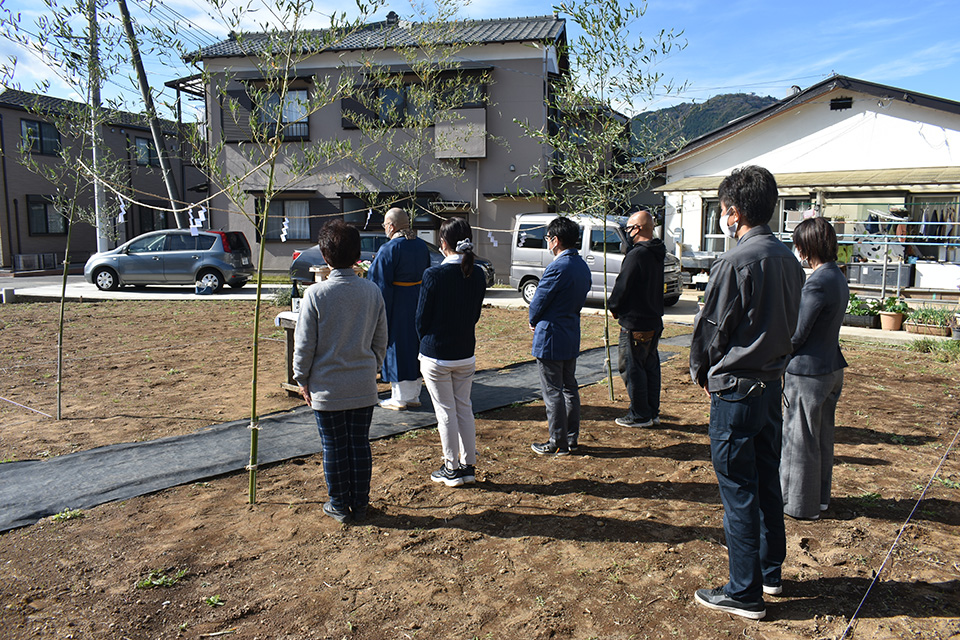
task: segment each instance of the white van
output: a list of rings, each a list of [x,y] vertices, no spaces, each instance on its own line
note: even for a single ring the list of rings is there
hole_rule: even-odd
[[[605,222],[593,217],[570,214],[569,218],[577,223],[580,229],[578,251],[592,271],[592,286],[587,299],[603,301],[604,297],[603,279],[604,269],[604,245],[606,245],[607,293],[612,290],[626,251],[630,246],[622,225],[626,223],[626,218],[610,218]],[[511,286],[518,289],[528,304],[532,301],[537,286],[544,270],[555,257],[546,248],[545,234],[547,225],[558,215],[549,213],[529,213],[517,215],[513,232],[509,281]],[[664,305],[673,306],[680,298],[682,288],[680,260],[668,252],[664,260]]]

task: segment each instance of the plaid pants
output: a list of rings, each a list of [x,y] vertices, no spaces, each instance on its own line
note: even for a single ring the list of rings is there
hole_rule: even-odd
[[[373,406],[339,411],[314,411],[322,444],[324,473],[330,499],[334,508],[341,511],[364,509],[368,504],[372,470],[372,455],[369,440],[369,431],[372,419]]]

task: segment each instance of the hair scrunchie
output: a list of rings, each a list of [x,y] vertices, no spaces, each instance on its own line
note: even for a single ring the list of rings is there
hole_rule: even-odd
[[[464,253],[468,251],[472,251],[474,247],[470,239],[463,239],[457,242],[455,250],[456,253]]]

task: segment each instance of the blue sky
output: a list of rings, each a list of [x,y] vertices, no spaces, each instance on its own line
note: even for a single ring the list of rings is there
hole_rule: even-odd
[[[879,0],[780,2],[768,0],[651,0],[645,16],[635,25],[638,32],[650,37],[663,29],[681,30],[688,47],[659,62],[656,70],[688,87],[678,96],[660,96],[652,102],[634,105],[636,110],[655,109],[681,101],[703,101],[716,94],[742,92],[785,97],[793,84],[805,88],[837,73],[960,102],[960,4],[954,0],[935,0],[925,3]],[[132,11],[146,21],[157,23],[177,19],[182,38],[194,45],[209,44],[227,35],[226,23],[211,16],[205,0],[165,0],[148,15],[144,13],[145,0],[130,0]],[[463,10],[464,17],[489,18],[552,14],[554,3],[536,0],[519,4],[497,0],[477,0]],[[0,57],[18,56],[16,80],[25,91],[33,88],[38,78],[53,78],[36,57],[1,42]],[[194,71],[174,60],[147,59],[147,68],[154,86]],[[16,0],[4,0],[3,7],[20,15],[25,24],[32,21],[39,3]],[[381,19],[391,7],[403,16],[410,16],[409,5],[394,2],[377,14]],[[343,9],[343,3],[317,0],[318,12]],[[55,82],[50,92],[61,97],[74,98],[63,85]],[[124,84],[114,78],[105,93],[117,93]],[[262,10],[255,15],[255,20],[270,21],[268,13]],[[248,21],[246,28],[257,28],[254,22]]]

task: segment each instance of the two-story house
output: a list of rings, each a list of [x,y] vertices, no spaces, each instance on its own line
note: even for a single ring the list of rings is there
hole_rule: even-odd
[[[468,81],[475,76],[478,100],[460,103],[456,122],[436,125],[436,140],[445,134],[444,127],[466,127],[471,132],[457,145],[434,144],[426,161],[453,163],[458,169],[416,188],[417,208],[432,215],[416,215],[414,225],[423,238],[433,241],[444,216],[465,216],[475,229],[477,252],[491,260],[500,274],[507,273],[510,259],[509,232],[517,213],[547,211],[543,180],[529,176],[530,168],[549,161],[551,151],[525,135],[515,119],[527,120],[535,127],[549,127],[549,94],[552,80],[568,72],[563,50],[566,36],[564,20],[552,16],[451,22],[444,32],[445,43],[454,45],[454,54],[443,63]],[[319,81],[335,86],[342,74],[363,75],[357,70],[372,59],[378,67],[403,78],[403,83],[384,89],[382,116],[403,127],[404,92],[418,80],[401,48],[415,46],[412,31],[418,26],[401,20],[392,11],[385,21],[372,23],[346,38],[324,45],[323,50],[299,60],[291,73],[286,102],[271,116],[284,124],[284,143],[292,156],[304,143],[350,139],[358,149],[369,143],[351,117],[358,109],[357,101],[345,97],[307,114],[296,107],[316,92]],[[211,148],[224,142],[218,165],[231,176],[249,176],[241,188],[249,195],[242,208],[211,185],[211,227],[243,231],[250,240],[261,241],[255,227],[264,188],[262,173],[257,173],[251,149],[249,123],[265,110],[253,107],[249,91],[265,91],[255,45],[259,34],[242,34],[203,49],[200,56],[207,77],[206,106]],[[413,194],[382,184],[355,162],[338,162],[290,179],[271,206],[265,238],[265,270],[282,271],[289,266],[292,252],[314,243],[323,222],[335,216],[370,231],[379,231],[384,207],[370,204],[370,190],[383,189],[376,202],[401,202]],[[281,241],[281,223],[287,219],[286,242]],[[281,162],[277,175],[291,177]]]
[[[66,144],[54,123],[42,113],[74,113],[77,103],[57,98],[7,88],[0,96],[0,192],[2,196],[0,203],[0,269],[16,272],[58,268],[64,259],[67,219],[54,208],[52,197],[57,187],[24,165],[23,153],[27,153],[39,164],[61,163],[60,144]],[[176,226],[175,217],[168,212],[169,202],[160,170],[160,163],[148,123],[139,115],[123,112],[110,112],[101,132],[104,148],[123,163],[123,186],[134,198],[137,204],[128,204],[124,223],[110,220],[110,247],[148,231]],[[196,169],[178,158],[176,123],[163,121],[162,126],[175,180],[184,199],[191,202],[199,202],[199,191],[205,188],[206,180]],[[70,261],[74,269],[82,266],[87,257],[97,250],[97,233],[92,223],[76,223],[72,233]],[[93,188],[83,189],[81,205],[91,210],[94,197]]]

